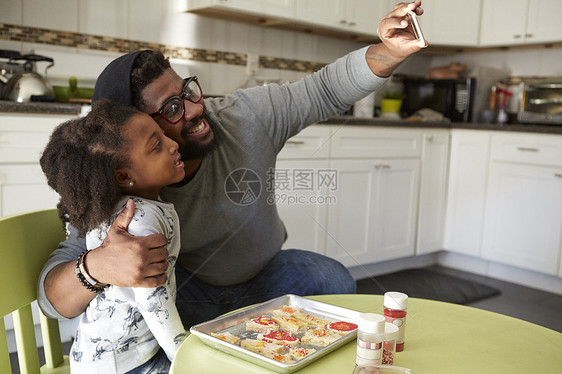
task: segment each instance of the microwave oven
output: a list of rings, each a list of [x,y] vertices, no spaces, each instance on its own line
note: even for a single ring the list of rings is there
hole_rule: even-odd
[[[527,84],[522,84],[520,107],[518,115],[519,122],[528,123],[562,124],[562,82],[543,82],[545,83]]]
[[[414,77],[402,77],[404,97],[402,109],[403,115],[409,116],[421,109],[428,108],[443,114],[447,118],[454,122],[471,122],[476,86],[476,78],[446,79],[429,79]]]

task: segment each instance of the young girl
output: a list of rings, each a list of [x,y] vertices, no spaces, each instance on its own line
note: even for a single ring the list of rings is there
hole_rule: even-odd
[[[167,373],[172,359],[186,334],[175,306],[176,287],[174,269],[180,246],[178,218],[173,205],[158,200],[159,191],[164,186],[179,182],[185,177],[184,165],[180,160],[177,143],[166,137],[161,129],[151,117],[132,108],[102,100],[94,105],[91,112],[85,117],[63,123],[54,130],[41,158],[40,162],[49,184],[60,196],[58,208],[61,219],[76,227],[80,236],[85,236],[88,250],[99,247],[111,223],[132,197],[135,203],[135,214],[128,227],[129,233],[139,237],[161,232],[168,240],[168,281],[164,286],[153,288],[125,288],[98,283],[87,271],[87,251],[77,259],[75,272],[79,281],[96,295],[81,318],[70,355],[71,369],[73,373]]]

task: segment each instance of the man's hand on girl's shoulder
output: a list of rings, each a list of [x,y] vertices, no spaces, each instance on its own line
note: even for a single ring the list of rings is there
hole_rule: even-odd
[[[168,277],[166,272],[168,265],[167,241],[162,234],[155,234],[135,237],[126,230],[134,214],[134,200],[129,199],[125,208],[117,217],[110,228],[101,246],[93,250],[88,256],[88,268],[92,277],[100,282],[123,287],[155,287],[165,284]]]

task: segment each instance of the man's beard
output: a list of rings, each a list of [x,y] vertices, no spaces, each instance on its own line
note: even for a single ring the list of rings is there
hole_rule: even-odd
[[[181,159],[184,161],[195,160],[203,157],[209,153],[218,146],[217,133],[215,130],[216,126],[211,120],[205,110],[202,115],[189,123],[191,125],[182,127],[181,135],[185,142],[185,143],[178,148],[181,155]],[[210,142],[202,144],[199,142],[190,140],[188,130],[195,124],[199,123],[203,118],[209,125],[213,137]]]

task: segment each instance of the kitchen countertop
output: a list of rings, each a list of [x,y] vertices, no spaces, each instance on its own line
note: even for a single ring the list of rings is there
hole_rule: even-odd
[[[398,127],[419,128],[469,129],[476,130],[506,131],[557,134],[562,135],[562,125],[532,124],[504,124],[504,125],[485,123],[479,123],[451,122],[447,120],[441,121],[429,121],[423,122],[419,121],[397,120],[378,118],[361,118],[350,116],[339,116],[320,122],[321,125],[340,125],[344,124],[360,126]],[[0,101],[0,113],[60,114],[80,114],[81,110],[81,104],[75,103],[62,103],[40,102],[19,103],[8,101]]]
[[[0,100],[0,113],[19,113],[42,114],[80,114],[82,104],[76,103],[41,102],[29,102],[23,103]]]
[[[457,122],[450,122],[449,120],[437,121],[424,121],[392,120],[380,118],[360,118],[349,116],[332,117],[317,124],[324,125],[340,125],[344,124],[358,126],[400,127],[417,128],[433,128],[456,129],[484,130],[499,131],[530,132],[536,133],[557,134],[562,135],[562,125],[530,124],[524,124],[520,123],[514,124],[504,124],[504,125],[489,123]]]

